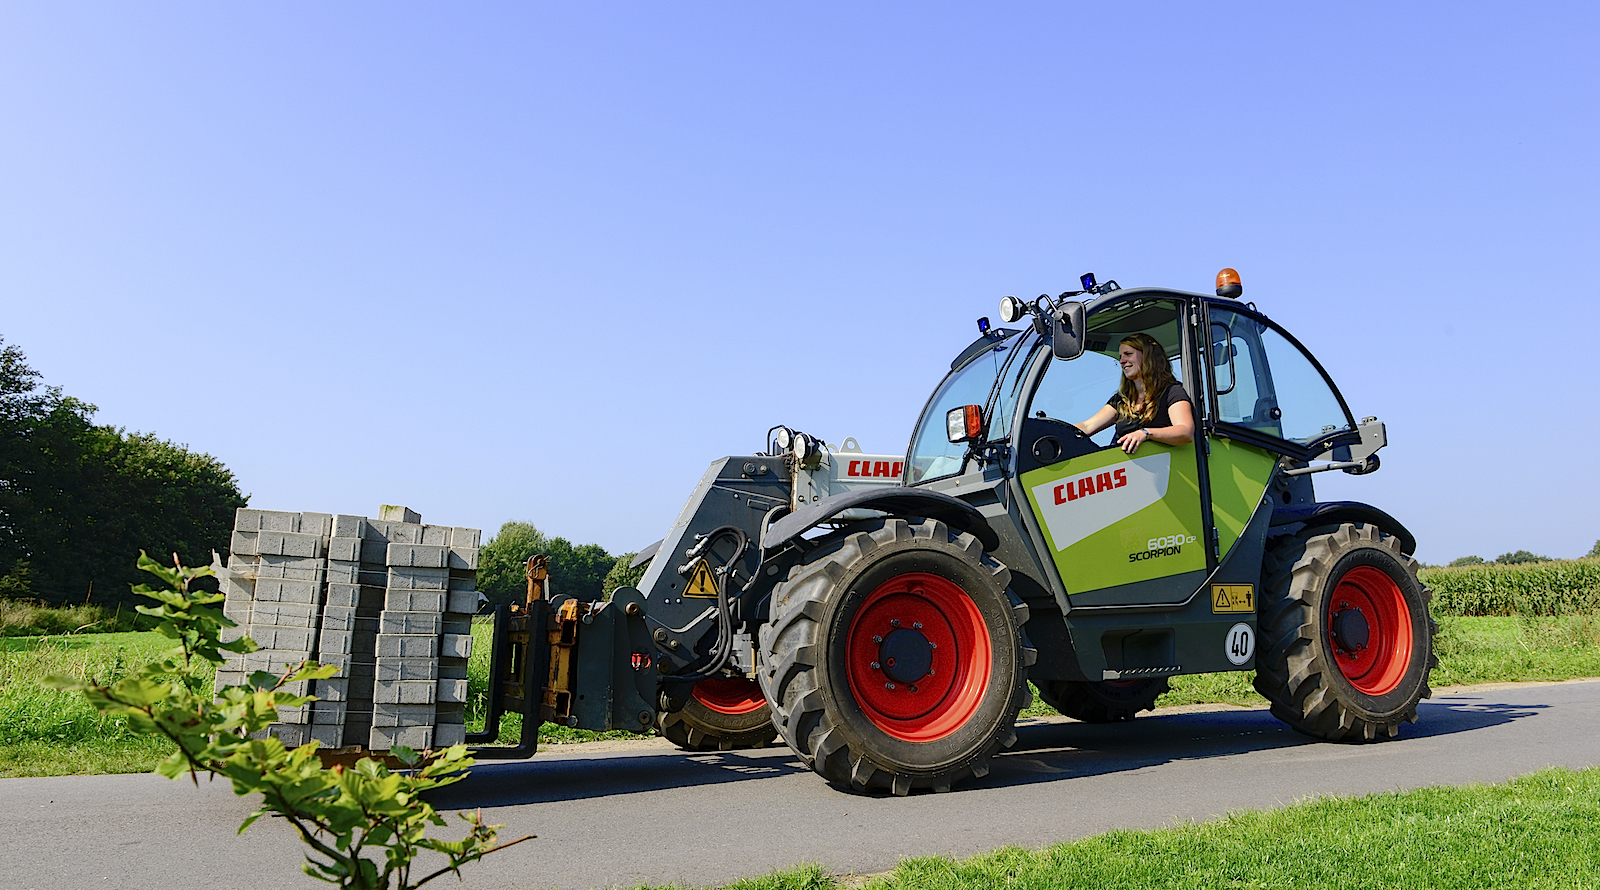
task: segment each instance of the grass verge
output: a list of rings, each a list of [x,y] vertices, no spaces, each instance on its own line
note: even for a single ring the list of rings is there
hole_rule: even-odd
[[[1299,890],[1362,888],[1563,888],[1600,886],[1600,833],[1592,828],[1600,818],[1600,768],[1575,771],[1554,767],[1500,784],[1432,788],[1351,798],[1318,798],[1280,809],[1235,813],[1221,818],[1158,830],[1118,831],[1035,850],[1010,847],[970,858],[932,857],[902,860],[891,873],[843,882],[814,864],[727,884],[723,890],[904,890],[1056,890],[1060,888],[1293,888]]]

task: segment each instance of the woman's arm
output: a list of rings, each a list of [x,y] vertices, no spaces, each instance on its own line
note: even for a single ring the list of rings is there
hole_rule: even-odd
[[[1087,435],[1091,436],[1113,425],[1117,418],[1117,411],[1109,405],[1105,405],[1090,418],[1074,425]]]
[[[1170,405],[1168,410],[1171,426],[1155,429],[1145,428],[1128,433],[1119,439],[1117,444],[1127,453],[1132,454],[1143,442],[1153,440],[1159,443],[1174,446],[1193,442],[1194,418],[1191,402],[1179,401]]]

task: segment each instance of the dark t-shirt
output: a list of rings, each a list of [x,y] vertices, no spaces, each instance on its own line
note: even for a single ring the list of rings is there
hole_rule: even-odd
[[[1149,422],[1141,422],[1136,419],[1122,420],[1119,415],[1114,434],[1113,443],[1132,431],[1143,428],[1164,428],[1171,425],[1169,410],[1170,406],[1178,402],[1189,402],[1192,408],[1193,402],[1181,384],[1175,382],[1168,388],[1159,401],[1153,416]],[[1106,403],[1115,408],[1119,397],[1116,393]]]

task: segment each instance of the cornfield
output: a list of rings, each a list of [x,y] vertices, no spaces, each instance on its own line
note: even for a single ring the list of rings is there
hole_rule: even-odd
[[[1433,591],[1432,611],[1439,615],[1537,617],[1600,613],[1600,557],[1516,565],[1485,564],[1452,568],[1433,568],[1421,570],[1420,577]]]

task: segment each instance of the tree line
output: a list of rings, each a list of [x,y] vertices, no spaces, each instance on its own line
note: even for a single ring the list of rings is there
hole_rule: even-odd
[[[132,602],[130,584],[140,580],[136,562],[140,549],[167,560],[174,551],[187,564],[209,564],[212,550],[226,548],[236,509],[247,502],[231,472],[217,459],[151,435],[93,423],[96,406],[64,394],[59,387],[42,385],[41,375],[27,365],[23,350],[0,339],[0,532],[0,597],[35,597],[51,603]]]
[[[646,567],[632,568],[630,564],[637,554],[631,552],[614,557],[598,544],[574,545],[565,538],[548,536],[529,522],[513,521],[504,524],[480,550],[477,587],[494,604],[522,601],[526,591],[525,563],[530,556],[540,554],[548,557],[551,593],[572,595],[586,601],[607,598],[617,587],[635,585],[642,577]]]

